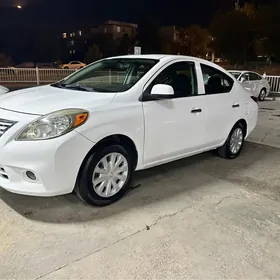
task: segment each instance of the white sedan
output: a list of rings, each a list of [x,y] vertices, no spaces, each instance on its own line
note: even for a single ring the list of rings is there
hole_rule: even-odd
[[[253,95],[261,101],[264,101],[266,96],[270,93],[270,86],[269,81],[258,74],[254,72],[250,71],[243,71],[229,70],[229,71],[238,81],[242,83],[242,84],[245,88],[253,93]]]
[[[54,84],[16,91],[0,97],[0,143],[1,147],[0,160],[0,186],[13,193],[37,196],[53,196],[75,192],[84,202],[97,206],[109,205],[119,199],[128,188],[134,171],[148,168],[207,151],[216,149],[221,157],[232,159],[240,154],[245,139],[256,126],[258,115],[258,105],[246,90],[222,68],[210,62],[193,57],[162,55],[134,55],[109,58],[98,61]],[[204,83],[204,76],[208,77]]]

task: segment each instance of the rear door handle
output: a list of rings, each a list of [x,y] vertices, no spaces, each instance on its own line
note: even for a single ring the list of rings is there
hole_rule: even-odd
[[[202,112],[202,109],[198,109],[200,108],[196,109],[192,109],[191,112],[192,113],[198,113]]]
[[[234,104],[233,103],[232,108],[237,108],[241,106],[238,104]]]

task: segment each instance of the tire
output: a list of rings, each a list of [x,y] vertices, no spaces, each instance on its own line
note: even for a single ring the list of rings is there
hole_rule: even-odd
[[[66,66],[62,69],[70,69],[68,68],[70,67]]]
[[[246,133],[244,128],[242,124],[241,123],[237,123],[233,128],[230,133],[226,141],[222,147],[218,148],[218,155],[223,158],[229,159],[233,159],[239,156],[242,150],[244,143],[245,133]],[[236,134],[238,130],[238,136],[242,137],[241,143],[241,144],[238,150],[235,153],[231,148],[231,141],[232,137],[235,137],[236,140]]]
[[[115,202],[121,198],[124,194],[129,186],[131,181],[133,169],[133,160],[129,149],[124,147],[120,145],[113,145],[102,148],[104,149],[93,152],[86,161],[78,177],[77,182],[75,187],[75,191],[78,197],[83,201],[88,204],[99,207],[103,207],[111,204]],[[105,159],[106,155],[108,159],[113,159],[113,155],[117,156],[116,157],[115,163],[122,157],[124,164],[119,166],[124,168],[126,162],[127,167],[127,171],[123,172],[121,175],[117,172],[119,176],[123,176],[124,180],[122,181],[118,179],[115,181],[114,179],[116,177],[105,170],[101,160],[106,161],[108,165],[107,168],[110,169],[109,165],[112,161],[109,162]],[[98,179],[104,182],[99,184],[93,182],[98,182]],[[103,172],[99,173],[95,170],[102,170]],[[102,180],[100,179],[102,175],[106,178]],[[120,188],[117,192],[116,184]],[[109,197],[106,191],[111,192]],[[99,174],[100,177],[94,177]],[[111,186],[107,189],[108,184]],[[102,173],[106,171],[106,175]],[[114,187],[112,181],[115,182]],[[108,182],[109,179],[110,184]]]
[[[264,101],[266,96],[266,90],[264,87],[260,92],[258,97],[259,101]]]

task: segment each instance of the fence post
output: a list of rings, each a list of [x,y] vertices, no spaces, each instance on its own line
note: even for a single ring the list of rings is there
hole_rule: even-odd
[[[37,66],[36,68],[36,77],[37,85],[41,84],[40,83],[39,76],[39,70]]]

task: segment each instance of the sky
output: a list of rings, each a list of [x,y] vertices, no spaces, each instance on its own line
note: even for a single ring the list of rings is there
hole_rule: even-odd
[[[138,23],[143,16],[149,14],[163,25],[188,25],[194,23],[199,24],[203,26],[207,26],[217,11],[226,9],[234,6],[235,0],[140,0],[142,1],[114,0],[0,0],[0,24],[4,25],[18,21],[25,22],[32,24],[46,24],[51,26],[55,26],[59,29],[67,29],[77,25],[81,27],[85,25],[96,24],[108,19],[116,20],[120,20]],[[21,5],[22,9],[18,11],[16,15],[12,16],[6,12],[7,7]],[[263,2],[276,1],[278,0],[253,0],[256,2]],[[241,5],[245,0],[240,0]]]

